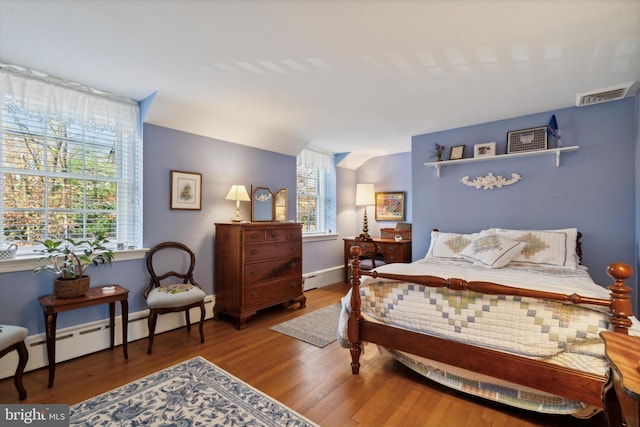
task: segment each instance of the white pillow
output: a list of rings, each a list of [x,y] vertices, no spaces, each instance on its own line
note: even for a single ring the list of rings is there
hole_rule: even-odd
[[[445,233],[437,231],[432,231],[430,246],[425,258],[455,259],[459,259],[457,253],[461,251],[465,248],[480,236],[480,233],[465,234],[455,233]]]
[[[474,264],[493,269],[500,268],[506,265],[520,253],[525,248],[526,244],[497,235],[490,233],[482,233],[482,235],[475,240],[462,251],[456,254],[463,258],[473,262]]]
[[[576,269],[578,264],[578,258],[576,254],[576,249],[577,229],[573,228],[568,229],[546,230],[523,230],[491,229],[496,235],[525,243],[526,247],[511,262],[521,265],[547,266],[572,269]]]

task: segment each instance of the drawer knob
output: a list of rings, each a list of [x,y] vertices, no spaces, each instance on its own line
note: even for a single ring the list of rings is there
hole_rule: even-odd
[[[251,252],[251,255],[255,255],[257,254],[257,250],[255,249],[254,248]]]
[[[272,232],[271,234],[272,238],[277,239],[279,235],[279,233],[277,232]]]
[[[295,288],[297,284],[294,280],[292,283],[291,281],[291,288]]]
[[[255,291],[251,293],[251,295],[254,299],[255,298],[257,297],[257,291],[256,293]]]
[[[391,246],[390,245],[389,250],[393,252],[397,251],[397,248],[393,246]]]
[[[258,238],[259,238],[259,234],[258,233],[254,233],[251,235],[251,239],[255,239],[254,240]]]

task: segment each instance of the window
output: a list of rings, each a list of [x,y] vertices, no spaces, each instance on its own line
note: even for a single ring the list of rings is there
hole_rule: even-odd
[[[336,169],[333,155],[306,149],[297,156],[297,221],[302,224],[303,233],[310,234],[327,233],[335,230],[336,226]]]
[[[87,88],[12,67],[0,67],[0,129],[2,140],[0,147],[2,179],[0,183],[0,223],[2,230],[0,244],[7,245],[16,242],[26,255],[37,242],[48,238],[57,239],[67,237],[82,239],[103,231],[111,242],[125,242],[140,247],[142,243],[142,139],[138,105],[135,101],[98,93]]]

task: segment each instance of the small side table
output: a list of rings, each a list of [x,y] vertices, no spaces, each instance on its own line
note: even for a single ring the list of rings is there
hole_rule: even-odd
[[[48,389],[53,386],[55,371],[55,337],[57,314],[61,312],[109,303],[110,317],[110,348],[114,349],[115,332],[114,328],[115,324],[115,302],[121,301],[123,348],[124,358],[128,359],[127,341],[128,321],[128,290],[118,285],[110,285],[115,287],[115,292],[109,293],[102,293],[102,287],[90,288],[84,296],[73,298],[63,299],[59,299],[53,294],[42,296],[38,298],[44,312],[48,360],[49,366],[49,378]]]
[[[607,408],[607,415],[610,426],[640,427],[640,338],[620,333],[602,332],[600,334],[605,343],[605,354],[611,366],[608,383],[605,387],[605,404]],[[607,404],[614,396],[618,399],[610,408]],[[611,387],[616,393],[611,393]],[[617,411],[619,413],[608,413]]]

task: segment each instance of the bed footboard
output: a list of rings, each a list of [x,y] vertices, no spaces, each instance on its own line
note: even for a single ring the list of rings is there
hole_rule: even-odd
[[[472,291],[485,294],[522,296],[576,304],[590,304],[609,307],[609,321],[614,332],[627,333],[632,324],[631,289],[624,283],[632,274],[632,269],[628,264],[615,263],[608,266],[607,272],[616,281],[609,287],[610,299],[586,297],[576,294],[569,295],[511,287],[489,282],[473,281],[469,282],[456,278],[444,278],[433,276],[413,276],[361,271],[359,259],[361,248],[355,245],[351,250],[352,259],[351,296],[351,312],[348,323],[352,374],[359,374],[362,341],[366,341],[414,354],[516,383],[551,392],[602,407],[601,392],[605,378],[568,369],[559,369],[543,362],[533,361],[517,356],[508,356],[475,346],[439,339],[436,346],[435,338],[422,334],[400,330],[391,326],[369,322],[363,319],[361,311],[360,278],[366,276],[411,282],[431,287],[444,287],[458,291]],[[523,373],[537,372],[535,377]]]

